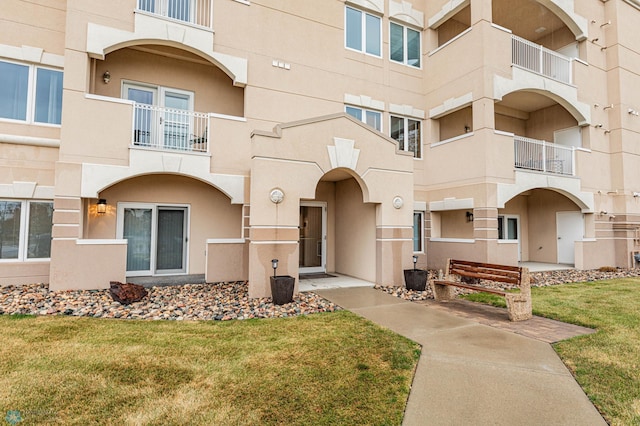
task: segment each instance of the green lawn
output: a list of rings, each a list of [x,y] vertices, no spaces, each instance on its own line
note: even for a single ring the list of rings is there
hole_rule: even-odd
[[[0,316],[0,419],[10,411],[18,410],[22,420],[20,426],[30,424],[91,424],[108,425],[137,424],[304,425],[339,424],[400,425],[420,350],[417,344],[345,311],[281,319],[220,322],[184,322],[117,320],[63,317],[24,317]]]
[[[598,333],[579,337],[560,342],[553,346],[574,375],[589,397],[612,425],[640,425],[640,278],[628,278],[594,282],[570,284],[532,289],[533,305],[534,314],[598,329]],[[504,307],[504,299],[484,294],[466,296],[469,300],[483,301]]]

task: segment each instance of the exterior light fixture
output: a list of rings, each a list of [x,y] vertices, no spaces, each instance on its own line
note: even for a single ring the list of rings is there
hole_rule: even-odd
[[[413,256],[414,271],[415,270],[417,269],[416,266],[418,258],[418,256],[414,255]]]
[[[105,214],[106,212],[107,207],[107,203],[105,199],[99,199],[96,206],[97,206],[97,213],[100,214]]]
[[[467,211],[466,214],[466,218],[467,222],[473,222],[474,218],[474,216],[472,212],[471,211]]]
[[[465,133],[469,133],[471,131],[471,127],[467,125],[464,126]]]
[[[279,260],[277,259],[272,259],[271,262],[272,267],[274,271],[273,277],[275,278],[276,276],[276,272],[278,265]]]
[[[105,84],[108,84],[110,82],[111,76],[109,70],[105,71],[102,77]]]

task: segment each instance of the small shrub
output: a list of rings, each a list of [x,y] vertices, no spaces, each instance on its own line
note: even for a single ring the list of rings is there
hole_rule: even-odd
[[[603,266],[598,269],[601,272],[616,272],[617,270],[617,268],[616,267],[608,266]]]

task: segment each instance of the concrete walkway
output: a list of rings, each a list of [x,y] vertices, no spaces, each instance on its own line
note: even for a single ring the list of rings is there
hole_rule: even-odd
[[[407,405],[403,425],[419,425],[607,425],[604,420],[586,396],[549,344],[492,327],[427,306],[406,301],[367,287],[354,287],[315,291],[321,296],[353,312],[422,344],[422,351]]]

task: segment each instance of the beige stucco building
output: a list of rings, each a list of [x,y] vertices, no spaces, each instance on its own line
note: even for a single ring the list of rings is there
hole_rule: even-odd
[[[268,296],[272,258],[280,259],[278,273],[298,277],[301,272],[335,272],[378,283],[403,285],[402,270],[411,267],[414,253],[421,267],[442,268],[447,257],[506,264],[522,261],[572,264],[582,269],[604,266],[633,267],[640,245],[640,10],[639,0],[183,0],[47,0],[37,1],[5,0],[0,18],[0,285],[48,281],[51,289],[102,288],[130,277],[204,274],[207,281],[249,280],[251,297]]]

